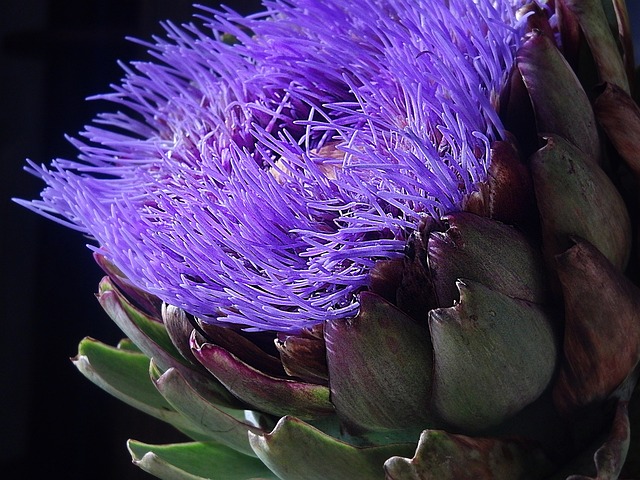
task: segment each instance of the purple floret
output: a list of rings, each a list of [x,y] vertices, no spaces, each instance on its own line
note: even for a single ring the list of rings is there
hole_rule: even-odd
[[[41,214],[90,235],[97,242],[95,248],[117,265],[135,285],[205,320],[238,325],[250,329],[291,331],[358,312],[358,292],[366,287],[369,270],[377,260],[401,257],[405,240],[425,215],[438,216],[459,208],[463,198],[486,175],[490,143],[504,132],[493,105],[510,69],[522,33],[511,1],[421,0],[281,0],[264,2],[265,12],[247,17],[200,7],[199,26],[165,24],[167,36],[146,44],[156,61],[123,65],[126,75],[112,92],[96,97],[113,102],[119,110],[98,116],[73,142],[80,152],[76,161],[54,160],[49,167],[30,164],[29,170],[47,183],[41,200],[22,203]]]

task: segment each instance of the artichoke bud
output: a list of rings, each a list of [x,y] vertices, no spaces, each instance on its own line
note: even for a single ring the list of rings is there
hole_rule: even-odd
[[[578,236],[587,240],[602,252],[616,268],[622,271],[627,264],[631,247],[631,228],[630,219],[624,202],[619,192],[604,171],[581,151],[559,136],[548,135],[547,144],[532,156],[530,161],[538,207],[540,213],[544,252],[552,273],[555,269],[554,257],[571,246],[570,236]]]
[[[582,239],[574,238],[576,244],[557,257],[557,270],[562,287],[565,307],[564,355],[553,393],[554,401],[559,411],[571,415],[575,410],[606,398],[631,374],[640,359],[640,290],[627,278],[592,244]]]
[[[429,323],[434,352],[433,408],[443,419],[456,427],[468,432],[481,431],[501,423],[537,399],[547,387],[555,371],[557,351],[555,334],[548,313],[538,305],[511,297],[471,280],[459,280],[457,284],[460,294],[460,302],[453,307],[437,309],[430,312]]]
[[[451,306],[458,298],[456,283],[457,279],[464,278],[492,286],[493,289],[511,297],[535,303],[545,303],[547,294],[544,266],[540,253],[525,235],[515,228],[487,218],[464,212],[454,212],[443,218],[449,228],[444,232],[433,231],[428,238],[428,261],[439,306],[444,307]]]

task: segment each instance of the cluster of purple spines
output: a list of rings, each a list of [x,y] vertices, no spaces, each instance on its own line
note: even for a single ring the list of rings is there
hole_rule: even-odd
[[[30,170],[48,183],[41,200],[23,203],[39,213],[93,236],[100,250],[139,287],[206,320],[237,324],[249,329],[295,331],[322,321],[355,314],[358,307],[358,292],[366,287],[368,271],[377,260],[401,256],[407,236],[425,215],[436,216],[458,209],[464,195],[486,176],[490,142],[503,132],[493,104],[506,78],[521,37],[513,0],[275,0],[264,2],[265,12],[247,17],[201,8],[200,26],[166,24],[167,37],[146,45],[159,62],[140,62],[125,66],[126,76],[110,93],[96,97],[119,104],[124,110],[101,115],[73,142],[80,151],[77,161],[54,160],[49,168],[30,163]]]

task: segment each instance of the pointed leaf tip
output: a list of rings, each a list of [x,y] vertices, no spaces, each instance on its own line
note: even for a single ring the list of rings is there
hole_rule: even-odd
[[[575,16],[585,37],[597,67],[600,82],[609,82],[617,85],[628,93],[630,92],[626,67],[613,35],[604,9],[602,0],[561,0]]]
[[[409,455],[415,448],[415,444],[396,444],[378,447],[357,447],[338,440],[293,417],[283,417],[269,435],[250,435],[250,442],[258,457],[283,480],[343,480],[347,479],[370,480],[382,480],[384,476],[383,465],[387,458],[396,455]]]
[[[168,334],[160,318],[147,314],[133,305],[118,289],[108,277],[101,281],[97,297],[100,304],[114,322],[149,358],[153,357],[163,371],[179,364],[187,365],[188,363],[175,347]]]
[[[515,298],[543,304],[547,295],[544,271],[544,262],[537,248],[532,245],[528,238],[515,228],[497,221],[466,212],[456,212],[443,217],[449,227],[445,232],[432,232],[428,242],[428,259],[439,307],[449,307],[459,298],[455,280],[464,278],[492,286],[493,289]]]
[[[531,166],[543,235],[543,245],[550,274],[555,275],[555,256],[563,252],[572,245],[571,235],[586,239],[600,250],[618,269],[623,270],[628,261],[632,244],[631,223],[624,200],[610,179],[598,165],[586,159],[582,151],[571,145],[567,140],[555,135],[549,135],[545,146],[536,152],[531,158]]]
[[[615,407],[615,411],[609,428],[604,432],[602,436],[555,475],[552,479],[573,480],[604,480],[633,479],[638,478],[635,475],[631,476],[621,475],[623,471],[629,450],[631,430],[628,412],[628,403],[620,400]]]
[[[249,480],[253,479],[270,480],[280,480],[267,467],[254,457],[249,457],[217,443],[199,442],[162,445],[152,445],[129,439],[127,446],[132,458],[133,463],[145,471],[163,480]]]
[[[461,280],[457,284],[460,291],[460,302],[454,307],[433,310],[430,314],[430,326],[434,352],[434,384],[433,407],[448,422],[465,432],[476,432],[499,424],[537,399],[549,384],[555,369],[557,353],[557,340],[546,311],[533,304],[513,299],[473,281]]]
[[[144,354],[122,349],[118,349],[86,337],[80,344],[78,354],[73,360],[74,364],[82,374],[102,389],[129,405],[170,424],[193,438],[208,438],[198,425],[191,422],[173,409],[157,390],[149,377],[150,361]]]
[[[574,146],[582,150],[594,162],[599,163],[601,145],[594,114],[588,97],[571,67],[550,38],[538,32],[532,32],[517,53],[517,65],[530,96],[535,115],[537,131],[541,133],[552,133],[566,139]]]

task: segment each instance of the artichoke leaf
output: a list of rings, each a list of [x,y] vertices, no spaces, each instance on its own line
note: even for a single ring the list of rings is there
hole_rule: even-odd
[[[574,146],[581,149],[591,161],[598,162],[600,157],[600,141],[594,114],[588,97],[575,74],[561,53],[550,38],[537,31],[529,33],[527,39],[518,51],[516,63],[532,102],[538,132],[549,132],[565,138]]]
[[[626,4],[626,0],[612,0],[612,4],[615,14],[618,32],[618,40],[620,44],[622,57],[625,67],[626,75],[630,82],[633,82],[635,75],[635,64],[632,28],[628,10]]]
[[[259,459],[283,480],[342,480],[347,479],[370,480],[384,480],[383,464],[389,457],[397,455],[408,455],[415,450],[415,443],[385,445],[381,446],[357,447],[341,441],[324,433],[294,417],[285,416],[281,419],[271,433],[264,435],[249,434],[250,443]]]
[[[627,278],[615,269],[596,247],[579,238],[574,238],[575,245],[557,258],[558,272],[562,286],[565,305],[564,355],[553,391],[554,400],[560,412],[570,414],[595,402],[605,400],[633,371],[640,360],[640,290]]]
[[[164,327],[168,336],[175,347],[180,353],[182,357],[190,362],[194,366],[202,368],[190,349],[189,340],[191,333],[194,329],[190,322],[186,312],[182,309],[169,304],[163,303],[161,307],[161,316]]]
[[[211,442],[194,442],[178,444],[160,445],[151,445],[133,440],[129,440],[126,445],[132,457],[133,463],[145,471],[163,480],[279,480],[267,467],[254,457],[249,457],[225,446]]]
[[[567,9],[574,14],[586,39],[597,67],[600,81],[616,84],[629,94],[629,85],[626,68],[621,55],[616,44],[616,40],[613,35],[604,9],[602,0],[561,0]]]
[[[545,146],[531,156],[531,166],[543,235],[543,247],[550,272],[555,272],[555,256],[563,252],[572,245],[571,236],[575,235],[586,239],[601,251],[618,269],[623,270],[628,261],[631,248],[631,222],[623,199],[609,178],[599,166],[587,160],[581,150],[574,147],[566,140],[556,135],[549,135]]]
[[[334,408],[329,399],[329,387],[268,375],[244,362],[223,348],[210,343],[200,343],[197,335],[192,334],[191,339],[192,350],[199,362],[231,392],[238,398],[254,409],[278,416],[293,414],[305,419],[311,419],[325,416],[334,413]]]
[[[219,325],[213,322],[196,319],[198,326],[198,333],[202,335],[204,341],[213,344],[224,349],[236,357],[243,362],[255,367],[265,374],[278,377],[286,375],[281,359],[268,353],[258,345],[261,339],[255,337],[251,339],[251,335],[260,335],[260,332],[245,332],[241,333],[231,328]],[[273,335],[269,335],[268,343],[274,342]],[[191,348],[190,337],[188,335],[186,338],[190,350]]]
[[[459,280],[460,302],[452,307],[432,310],[430,314],[430,326],[434,352],[434,382],[433,408],[449,423],[467,432],[477,432],[499,424],[536,400],[547,387],[555,371],[557,352],[557,341],[547,312],[534,304],[511,298],[479,283],[466,280]]]
[[[522,160],[519,152],[511,142],[498,140],[491,144],[491,161],[488,168],[486,181],[478,183],[478,190],[470,193],[463,204],[463,210],[510,225],[516,225],[525,229],[531,229],[531,220],[535,212],[535,200],[531,175],[529,170]]]
[[[385,464],[386,480],[536,480],[543,478],[553,470],[553,466],[541,450],[535,444],[516,440],[489,438],[476,438],[435,430],[426,430],[421,434],[419,443],[413,458],[397,457],[389,458]]]
[[[328,384],[328,374],[326,360],[326,348],[323,330],[323,324],[320,323],[297,334],[287,334],[283,333],[279,334],[275,342],[276,347],[280,356],[280,360],[286,372],[289,376],[296,377],[308,382],[322,384]]]
[[[195,439],[210,439],[206,432],[174,410],[156,389],[149,376],[150,360],[143,354],[112,347],[87,337],[79,343],[78,354],[71,360],[83,375],[95,384],[120,400],[145,413],[168,423]]]
[[[629,449],[626,462],[624,466],[622,478],[640,478],[640,429],[636,428],[631,428]],[[640,425],[640,384],[636,383],[635,388],[630,398],[628,405],[628,412],[630,425]],[[640,368],[636,371],[640,374]]]
[[[153,357],[164,371],[177,363],[188,364],[175,347],[161,321],[143,312],[130,303],[117,288],[109,277],[105,277],[100,283],[97,297],[100,304],[110,317],[124,333],[129,338],[150,358]]]
[[[636,176],[640,179],[640,108],[630,95],[615,85],[607,83],[594,102],[594,108],[597,119],[616,150]]]
[[[178,351],[170,337],[163,323],[133,306],[115,286],[107,276],[101,282],[99,287],[98,300],[103,308],[111,318],[125,334],[147,357],[152,358],[158,367],[163,371],[173,367],[180,369],[194,387],[216,403],[231,407],[238,406],[239,402],[218,382],[209,376],[205,369],[198,363],[194,364],[190,362]]]
[[[124,336],[117,344],[116,348],[122,350],[134,353],[138,353],[140,354],[144,353],[128,338]]]
[[[540,253],[522,233],[515,228],[496,221],[466,212],[456,212],[443,217],[449,228],[444,232],[431,232],[428,242],[428,260],[439,306],[444,307],[452,306],[458,298],[456,280],[463,277],[470,280],[492,286],[493,289],[512,297],[535,303],[544,303],[548,293],[545,281],[544,261]]]
[[[162,302],[159,298],[133,285],[120,269],[101,253],[94,252],[93,257],[96,262],[108,276],[111,283],[116,286],[118,290],[122,292],[140,309],[151,315],[159,313],[161,308]]]
[[[259,428],[238,418],[241,415],[245,415],[243,410],[231,411],[210,403],[193,389],[180,372],[173,367],[154,380],[156,388],[174,409],[192,422],[200,426],[213,439],[246,455],[255,456],[248,442],[248,430],[258,434],[265,432]]]
[[[434,423],[428,407],[431,389],[432,356],[428,328],[423,324],[418,323],[381,297],[369,292],[363,292],[360,299],[361,307],[357,317],[325,323],[325,334],[331,391],[331,399],[340,418],[350,433],[411,428],[416,430],[416,438],[420,431]]]

